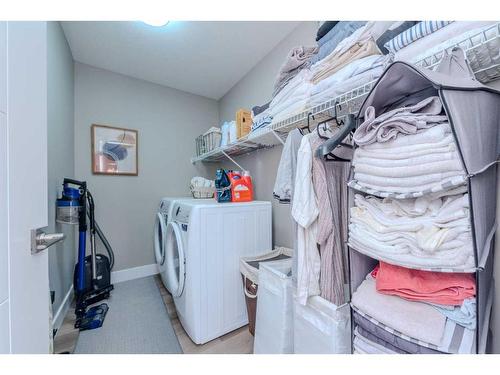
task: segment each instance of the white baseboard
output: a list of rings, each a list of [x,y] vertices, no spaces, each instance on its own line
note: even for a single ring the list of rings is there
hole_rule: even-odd
[[[53,329],[59,330],[70,307],[71,303],[73,299],[73,285],[71,285],[62,302],[58,309],[53,318]]]
[[[150,264],[142,266],[136,267],[111,272],[111,281],[113,284],[145,277],[154,275],[159,273],[158,270],[157,264]]]

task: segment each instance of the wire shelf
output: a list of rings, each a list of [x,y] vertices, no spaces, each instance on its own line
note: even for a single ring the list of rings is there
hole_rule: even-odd
[[[283,143],[288,133],[294,129],[308,127],[312,131],[320,123],[330,120],[334,117],[340,120],[350,114],[357,114],[364,100],[368,95],[376,82],[374,80],[315,106],[294,114],[283,120],[272,123],[268,126],[251,133],[234,143],[211,151],[191,159],[192,163],[203,161],[211,162],[223,160],[227,155],[236,156],[249,153],[258,149],[271,147]],[[450,52],[454,47],[460,47],[465,51],[467,59],[477,79],[484,83],[500,78],[500,22],[455,44],[417,61],[414,65],[431,69],[435,69],[446,52]]]
[[[486,83],[494,80],[500,78],[500,23],[499,23],[483,29],[483,30],[452,45],[415,62],[414,65],[427,68],[434,70],[440,62],[445,54],[451,52],[451,50],[457,47],[462,49],[465,53],[467,59],[476,77],[476,79],[483,83]]]

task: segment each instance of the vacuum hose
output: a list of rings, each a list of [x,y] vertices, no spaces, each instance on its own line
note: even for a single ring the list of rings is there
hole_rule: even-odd
[[[114,253],[111,246],[98,224],[94,217],[93,212],[93,210],[87,210],[87,215],[90,221],[90,226],[94,228],[101,241],[106,249],[110,263],[110,269],[113,269],[115,257],[114,259]],[[92,205],[93,205],[93,198],[90,192],[87,189],[87,193],[89,197],[89,199]]]

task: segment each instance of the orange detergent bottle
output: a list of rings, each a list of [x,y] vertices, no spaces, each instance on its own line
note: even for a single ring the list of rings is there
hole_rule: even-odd
[[[253,189],[252,180],[250,175],[248,171],[243,171],[243,175],[238,171],[234,171],[229,173],[229,177],[231,182],[231,186],[232,202],[247,202],[253,200]]]

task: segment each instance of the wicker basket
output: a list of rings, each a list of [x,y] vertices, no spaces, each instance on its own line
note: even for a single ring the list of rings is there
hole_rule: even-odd
[[[190,188],[193,198],[200,199],[205,199],[212,198],[214,197],[215,189],[214,187],[198,187],[191,185]]]
[[[196,141],[196,152],[197,156],[202,155],[215,149],[220,146],[221,142],[222,135],[221,134],[221,130],[217,128],[213,128],[213,130],[210,130],[204,134],[197,137],[195,141]]]

